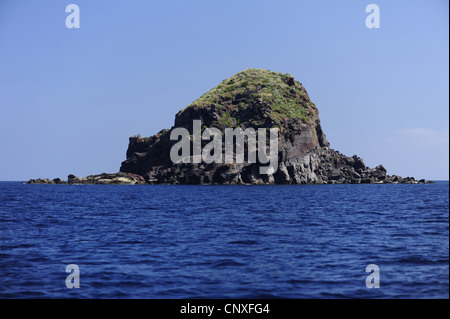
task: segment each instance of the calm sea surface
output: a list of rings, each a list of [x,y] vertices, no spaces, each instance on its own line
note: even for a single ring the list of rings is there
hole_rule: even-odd
[[[0,182],[0,298],[449,298],[449,183],[444,181],[429,185],[309,185],[287,186],[171,186],[149,185],[135,186],[93,185],[25,185],[15,182]],[[380,268],[380,288],[367,289],[366,284],[366,267],[374,263]],[[80,269],[80,288],[67,289],[66,284],[66,267],[75,263]]]

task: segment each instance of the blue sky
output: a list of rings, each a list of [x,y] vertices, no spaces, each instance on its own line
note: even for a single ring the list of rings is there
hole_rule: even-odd
[[[63,1],[1,0],[0,5],[0,180],[26,180],[39,177],[64,178],[70,173],[80,176],[105,172],[117,172],[125,156],[129,135],[149,136],[173,125],[175,114],[224,79],[246,68],[263,68],[291,74],[305,86],[319,110],[323,128],[332,147],[349,156],[357,153],[371,168],[382,163],[390,174],[430,179],[448,179],[449,173],[449,33],[448,0],[404,1],[351,0],[341,1],[267,1],[263,0],[217,1],[93,1],[81,0]],[[376,3],[380,9],[380,29],[369,29],[365,27],[366,5]],[[80,7],[80,29],[67,29],[65,8],[71,2]]]

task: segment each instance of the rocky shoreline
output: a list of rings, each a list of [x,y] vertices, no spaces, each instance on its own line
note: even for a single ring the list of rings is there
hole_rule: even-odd
[[[56,178],[52,180],[47,178],[30,179],[30,180],[24,184],[55,184],[62,185],[60,184],[73,185],[91,184],[110,185],[125,185],[146,184],[146,183],[143,177],[135,174],[126,173],[118,172],[120,173],[107,174],[109,173],[104,173],[96,175],[90,175],[86,177],[77,177],[72,174],[68,175],[67,182],[59,178]]]
[[[67,185],[133,185],[156,184],[165,184],[169,185],[174,183],[147,183],[143,177],[138,175],[130,176],[131,175],[125,176],[120,173],[104,173],[97,175],[92,175],[85,177],[81,177],[69,178],[74,175],[69,175],[67,182],[59,178],[52,179],[44,178],[32,179],[22,184],[44,184]],[[383,180],[373,180],[369,178],[345,180],[336,180],[332,179],[328,181],[323,181],[322,184],[426,184],[432,184],[433,182],[425,179],[417,180],[413,177],[407,177],[403,178],[394,174],[393,176],[388,176]],[[217,184],[232,184],[253,185],[249,183],[208,183],[212,185]],[[309,183],[312,184],[319,184],[317,183]],[[204,182],[203,185],[207,185]]]

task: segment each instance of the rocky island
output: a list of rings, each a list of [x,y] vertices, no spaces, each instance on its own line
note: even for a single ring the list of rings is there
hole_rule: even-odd
[[[349,157],[331,148],[322,129],[316,105],[311,101],[305,88],[289,74],[284,74],[261,69],[246,69],[225,80],[176,114],[174,127],[162,130],[152,137],[130,136],[126,159],[121,165],[119,173],[93,175],[85,177],[68,176],[68,180],[31,179],[28,183],[65,184],[301,184],[384,183],[429,183],[424,180],[417,181],[412,177],[403,178],[396,175],[388,175],[386,169],[381,165],[374,168],[367,167],[362,159],[356,155]],[[229,163],[194,161],[175,163],[171,160],[170,151],[178,141],[171,139],[171,134],[175,128],[184,128],[192,133],[194,120],[201,120],[202,131],[208,128],[215,128],[222,132],[227,128],[278,129],[278,152],[277,168],[273,173],[261,174],[259,169],[263,164],[259,162]],[[201,146],[210,142],[201,140]],[[190,134],[189,139],[194,141],[194,136]],[[249,156],[247,147],[245,157]]]

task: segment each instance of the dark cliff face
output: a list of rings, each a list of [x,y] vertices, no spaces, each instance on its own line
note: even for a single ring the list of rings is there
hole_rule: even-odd
[[[311,101],[305,88],[289,74],[283,74],[265,70],[247,69],[227,79],[176,114],[174,126],[169,130],[164,130],[151,137],[143,138],[139,135],[130,137],[126,160],[121,164],[120,172],[142,175],[148,183],[191,184],[213,183],[222,184],[239,184],[243,183],[260,184],[350,183],[374,183],[415,182],[414,178],[403,179],[396,176],[388,176],[383,166],[379,166],[373,169],[366,167],[362,159],[356,156],[347,157],[331,149],[321,126],[317,108]],[[193,134],[193,120],[202,120],[202,127],[216,127],[223,133],[226,128],[279,128],[277,170],[272,174],[260,174],[259,169],[260,163],[188,163],[174,164],[170,158],[170,150],[177,141],[170,140],[170,131],[180,127],[185,128]]]

